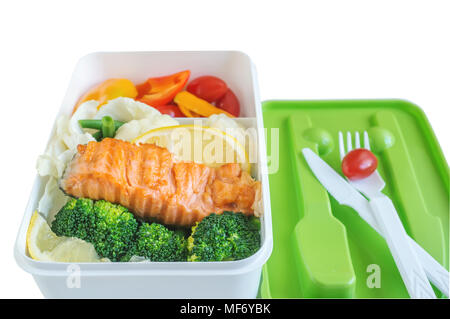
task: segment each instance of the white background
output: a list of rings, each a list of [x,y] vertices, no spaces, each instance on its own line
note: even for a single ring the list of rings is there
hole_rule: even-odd
[[[447,158],[450,154],[449,124],[450,92],[450,1],[316,1],[212,1],[136,1],[130,0],[112,1],[2,1],[0,5],[0,105],[1,109],[0,136],[2,140],[0,162],[1,172],[0,191],[2,211],[0,215],[0,297],[33,298],[42,296],[31,276],[20,269],[13,260],[13,245],[35,174],[35,160],[43,151],[55,114],[61,102],[74,66],[81,56],[93,51],[210,50],[230,49],[243,51],[250,55],[257,67],[262,100],[276,99],[393,98],[407,99],[421,106],[427,114]]]

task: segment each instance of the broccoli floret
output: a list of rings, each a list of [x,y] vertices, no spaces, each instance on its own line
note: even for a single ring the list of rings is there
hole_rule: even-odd
[[[185,261],[187,256],[186,241],[183,235],[183,232],[170,230],[161,224],[155,223],[149,224],[144,221],[139,228],[136,236],[136,240],[133,248],[128,255],[132,255],[144,257],[152,261],[164,262],[173,261]]]
[[[260,223],[258,218],[254,217],[248,217],[241,213],[225,212],[221,214],[212,214],[204,218],[192,228],[192,233],[188,240],[188,250],[189,252],[188,261],[224,261],[244,259],[255,253],[260,248]]]
[[[128,209],[120,205],[114,204],[104,200],[100,200],[94,203],[94,209],[96,220],[95,229],[92,238],[92,242],[98,254],[111,260],[114,261],[124,260],[122,258],[132,246],[138,227],[138,223],[133,214],[128,211]]]
[[[255,253],[260,248],[260,223],[257,217],[248,217],[241,213],[225,212],[219,215],[211,214],[195,225],[189,238],[185,240],[185,232],[181,230],[171,230],[160,224],[154,223],[138,222],[131,212],[127,208],[103,200],[95,201],[84,198],[72,199],[57,213],[51,227],[57,236],[77,237],[93,244],[98,254],[113,261],[129,261],[132,255],[144,257],[152,261],[220,261],[244,259]]]
[[[79,199],[71,199],[66,204],[58,213],[52,223],[51,228],[54,233],[59,236],[76,237],[87,241],[91,241],[95,226],[96,220],[93,207],[95,203],[90,199],[83,198]]]
[[[112,262],[122,260],[124,255],[128,252],[133,243],[138,226],[138,222],[133,215],[125,207],[102,200],[94,202],[92,199],[80,198],[78,199],[72,199],[58,212],[52,224],[51,229],[59,236],[76,237],[93,244],[97,252],[100,256],[109,258]]]

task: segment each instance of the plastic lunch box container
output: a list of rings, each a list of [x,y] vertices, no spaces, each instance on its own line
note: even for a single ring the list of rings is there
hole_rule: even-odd
[[[200,75],[213,74],[224,79],[240,100],[242,118],[235,119],[245,126],[257,127],[258,145],[257,163],[253,165],[253,174],[262,184],[263,213],[261,232],[261,248],[252,256],[243,260],[222,262],[101,263],[81,263],[77,264],[45,262],[35,261],[28,256],[26,250],[26,233],[31,216],[37,206],[45,185],[45,180],[37,175],[17,237],[14,252],[17,263],[34,278],[44,296],[52,298],[256,298],[260,284],[262,267],[272,253],[272,231],[269,186],[266,170],[266,153],[262,114],[255,69],[249,57],[241,52],[231,51],[205,51],[173,52],[135,52],[93,53],[81,58],[76,66],[60,110],[60,114],[69,114],[80,95],[92,86],[108,78],[120,77],[127,78],[136,83],[142,82],[150,76],[165,75],[187,69],[191,70],[193,78]],[[184,125],[193,119],[182,119]]]

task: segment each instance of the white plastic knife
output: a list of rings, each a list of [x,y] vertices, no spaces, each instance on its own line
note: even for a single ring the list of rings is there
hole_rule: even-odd
[[[310,148],[304,148],[302,151],[306,161],[314,174],[319,181],[327,190],[341,205],[345,205],[352,208],[377,232],[384,237],[374,219],[368,200],[352,186],[332,168],[315,153]],[[427,278],[443,293],[448,297],[449,295],[449,285],[450,279],[449,272],[438,262],[410,237],[407,236],[420,261],[425,271]]]

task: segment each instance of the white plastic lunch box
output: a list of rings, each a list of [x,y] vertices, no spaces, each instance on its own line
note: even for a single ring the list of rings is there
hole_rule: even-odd
[[[76,264],[35,261],[27,255],[26,242],[26,233],[32,213],[36,210],[40,198],[44,191],[45,180],[37,175],[16,240],[14,252],[17,263],[26,271],[32,274],[44,296],[51,298],[256,298],[261,276],[261,268],[272,252],[272,231],[269,188],[266,165],[266,150],[264,137],[262,113],[255,69],[249,57],[244,53],[233,51],[181,51],[179,52],[111,52],[92,53],[82,58],[76,66],[60,110],[60,114],[70,114],[78,98],[92,86],[108,78],[127,78],[136,83],[144,82],[149,76],[161,76],[188,69],[192,72],[191,79],[201,75],[211,74],[223,78],[240,100],[242,118],[236,119],[246,126],[256,126],[258,134],[258,160],[253,169],[256,178],[262,182],[263,215],[261,233],[261,247],[257,253],[245,260],[221,262],[176,262],[80,263]],[[194,120],[185,118],[183,123]]]

